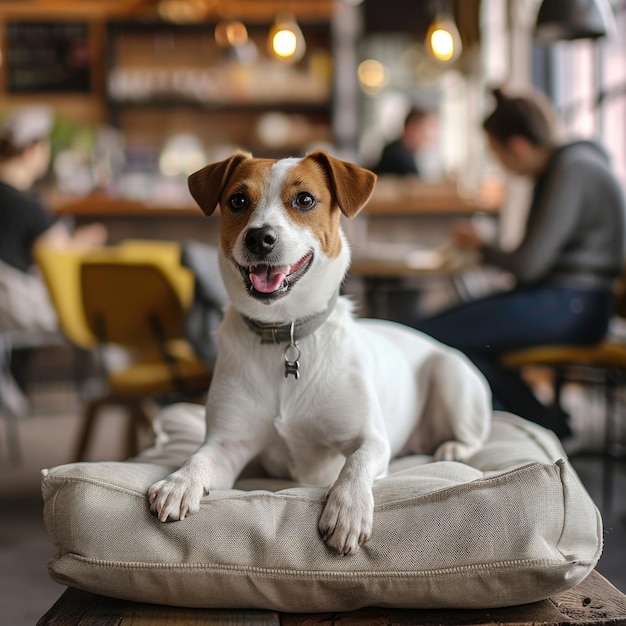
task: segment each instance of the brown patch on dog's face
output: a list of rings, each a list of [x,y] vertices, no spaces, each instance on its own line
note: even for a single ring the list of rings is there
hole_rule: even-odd
[[[247,226],[251,213],[258,205],[263,195],[268,190],[268,181],[271,168],[275,161],[271,159],[250,158],[240,163],[235,174],[227,183],[222,191],[219,202],[221,210],[221,228],[220,233],[222,249],[230,255],[232,246],[240,234]]]
[[[341,250],[341,240],[339,233],[341,212],[329,187],[329,182],[324,171],[315,161],[305,158],[287,173],[281,193],[282,203],[294,222],[309,228],[320,242],[322,251],[329,257],[333,258],[338,256]]]

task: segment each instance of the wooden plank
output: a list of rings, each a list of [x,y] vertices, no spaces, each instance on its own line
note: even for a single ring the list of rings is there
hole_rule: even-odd
[[[119,626],[163,626],[163,624],[173,625],[177,624],[189,626],[280,626],[280,621],[278,614],[267,611],[255,610],[239,610],[195,609],[171,607],[164,607],[153,605],[143,605],[139,604],[135,607],[130,606],[125,612]],[[100,622],[91,622],[95,625]]]
[[[71,588],[68,588],[46,614],[37,622],[37,626],[154,626],[166,624],[184,624],[188,626],[219,626],[223,625],[234,626],[277,626],[281,623],[278,614],[270,611],[254,610],[235,610],[199,609],[154,605],[131,602],[97,595]]]
[[[373,607],[371,608],[365,608],[350,612],[334,612],[314,614],[282,614],[281,619],[281,626],[333,626],[337,625],[346,626],[391,626],[390,615],[390,611],[380,608]]]
[[[281,626],[333,626],[337,625],[346,626],[358,625],[363,626],[441,626],[445,625],[464,626],[480,626],[497,624],[501,626],[526,626],[542,624],[546,625],[555,624],[563,625],[573,623],[565,617],[548,600],[518,607],[481,610],[422,610],[369,608],[351,612],[314,614],[282,614]]]
[[[550,600],[558,610],[565,616],[581,625],[603,623],[626,625],[626,596],[617,589],[605,578],[594,570],[583,583],[574,588],[557,595]]]
[[[119,626],[124,613],[126,603],[122,601],[84,592],[73,588],[68,588],[46,614],[37,622],[37,626]]]

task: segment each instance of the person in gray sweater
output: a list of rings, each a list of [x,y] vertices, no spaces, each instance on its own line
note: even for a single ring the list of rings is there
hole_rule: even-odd
[[[515,288],[465,303],[412,325],[437,339],[464,352],[481,370],[490,384],[494,398],[494,408],[510,411],[551,429],[563,440],[572,434],[567,414],[541,403],[519,373],[499,366],[503,353],[522,348],[562,343],[578,345],[595,344],[605,336],[613,312],[615,283],[624,268],[626,217],[624,197],[620,183],[611,168],[608,156],[601,146],[591,141],[559,143],[553,109],[537,94],[509,96],[499,89],[494,91],[496,107],[483,124],[491,149],[505,168],[516,174],[529,177],[535,182],[523,239],[514,250],[505,250],[486,242],[469,223],[456,224],[453,234],[457,246],[478,253],[483,262],[509,272],[515,279]]]

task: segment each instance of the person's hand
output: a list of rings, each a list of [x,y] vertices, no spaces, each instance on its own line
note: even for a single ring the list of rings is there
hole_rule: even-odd
[[[455,244],[460,248],[471,251],[476,251],[483,245],[484,241],[480,234],[472,224],[468,222],[458,222],[453,225],[452,232],[452,237]]]
[[[34,246],[44,245],[60,249],[70,247],[82,249],[105,244],[108,238],[108,232],[105,226],[99,223],[95,223],[79,227],[72,234],[66,224],[61,221],[58,221],[35,240]]]
[[[85,246],[98,246],[106,243],[108,236],[108,232],[105,226],[99,222],[78,227],[74,232],[72,238],[72,242],[74,245]]]

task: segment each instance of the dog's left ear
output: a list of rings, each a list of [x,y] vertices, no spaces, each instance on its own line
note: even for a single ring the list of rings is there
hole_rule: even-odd
[[[251,154],[241,151],[237,151],[226,160],[210,164],[198,171],[190,175],[188,179],[188,185],[191,195],[206,215],[209,216],[213,213],[219,201],[222,191],[234,169],[244,160],[250,158]]]
[[[352,163],[340,160],[321,150],[309,153],[305,158],[311,159],[317,162],[326,172],[340,209],[346,217],[352,218],[367,204],[373,192],[377,177],[373,172]]]

